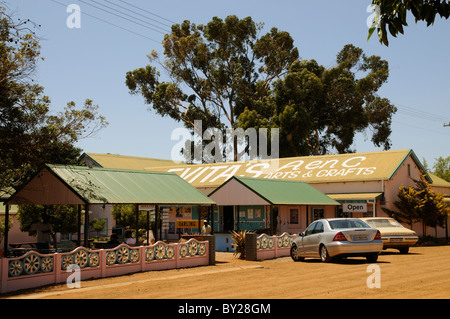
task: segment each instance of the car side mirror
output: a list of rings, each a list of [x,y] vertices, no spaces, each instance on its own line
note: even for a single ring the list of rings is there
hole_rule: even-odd
[[[305,233],[304,232],[301,232],[298,234],[300,237],[304,237],[305,235]]]

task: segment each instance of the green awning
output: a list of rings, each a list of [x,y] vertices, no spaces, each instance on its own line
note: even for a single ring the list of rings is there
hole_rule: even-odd
[[[187,182],[174,173],[119,169],[91,168],[80,166],[46,165],[41,171],[32,178],[14,194],[8,199],[8,204],[97,204],[101,203],[122,204],[167,204],[190,205],[212,205],[213,201]]]
[[[211,193],[208,196],[214,200],[219,205],[247,205],[258,204],[258,200],[262,200],[259,204],[284,205],[340,205],[340,204],[315,188],[304,182],[269,179],[250,178],[233,176]]]

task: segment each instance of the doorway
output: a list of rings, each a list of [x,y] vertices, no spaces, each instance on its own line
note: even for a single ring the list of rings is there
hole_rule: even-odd
[[[232,230],[234,230],[234,206],[224,206],[223,209],[223,230],[224,232],[228,232]]]

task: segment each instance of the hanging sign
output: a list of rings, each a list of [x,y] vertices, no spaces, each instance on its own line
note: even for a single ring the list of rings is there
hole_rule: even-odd
[[[140,211],[151,211],[155,209],[155,205],[138,205],[139,212]]]
[[[350,213],[363,213],[367,212],[367,203],[344,203],[342,204],[343,210],[343,212]]]
[[[198,228],[198,220],[177,220],[176,223],[176,227],[179,228]]]

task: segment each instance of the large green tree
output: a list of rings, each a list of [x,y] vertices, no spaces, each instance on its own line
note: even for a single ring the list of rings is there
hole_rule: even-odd
[[[98,106],[93,104],[92,100],[87,99],[83,108],[77,109],[74,102],[69,102],[63,112],[52,114],[50,107],[51,102],[48,96],[44,95],[44,88],[34,82],[32,77],[38,61],[41,60],[39,39],[35,35],[36,25],[28,20],[13,18],[8,13],[5,5],[0,1],[0,155],[0,195],[5,198],[12,192],[14,187],[22,182],[45,163],[70,164],[77,163],[81,150],[73,145],[80,139],[88,136],[108,124],[104,117],[98,114]]]
[[[380,43],[388,46],[388,31],[394,37],[404,33],[404,27],[408,26],[407,21],[407,13],[410,12],[414,17],[416,23],[419,21],[423,21],[427,23],[427,27],[433,24],[437,16],[448,19],[450,15],[450,3],[446,0],[435,0],[431,1],[427,0],[373,0],[372,5],[375,11],[374,20],[369,30],[368,38],[370,38],[375,30],[377,31]]]
[[[188,21],[172,26],[172,32],[164,37],[163,44],[165,58],[162,62],[155,51],[148,55],[151,64],[126,73],[126,84],[132,94],[139,94],[143,96],[146,103],[151,105],[158,115],[170,117],[183,123],[187,128],[192,128],[195,120],[202,120],[202,127],[236,128],[236,119],[246,107],[251,107],[266,96],[275,80],[286,74],[290,66],[298,57],[298,52],[289,33],[273,28],[266,34],[260,35],[263,25],[256,23],[249,17],[241,19],[231,14],[225,20],[215,17],[205,25],[197,25]],[[158,62],[170,79],[163,82],[159,69],[154,65]]]
[[[289,33],[273,28],[267,33],[259,37],[263,24],[257,24],[249,17],[240,20],[235,16],[228,16],[224,21],[216,17],[206,25],[195,25],[188,21],[173,26],[170,34],[166,35],[163,42],[165,59],[159,63],[172,81],[161,81],[161,76],[156,66],[150,65],[126,73],[126,84],[132,94],[140,94],[149,105],[161,116],[169,116],[191,128],[196,120],[202,120],[204,130],[208,127],[225,128],[280,128],[280,156],[291,156],[351,151],[354,135],[369,128],[372,132],[372,142],[387,149],[391,146],[389,141],[391,118],[396,109],[387,99],[378,97],[376,93],[382,84],[386,82],[389,74],[388,63],[377,56],[365,56],[361,49],[348,44],[337,56],[337,66],[327,69],[313,60],[299,61],[298,52]],[[154,51],[149,57],[152,64],[160,59]],[[357,79],[356,73],[364,75]]]
[[[353,151],[351,147],[356,133],[370,131],[372,135],[371,139],[374,145],[386,149],[390,149],[391,117],[397,110],[388,99],[379,97],[376,91],[387,81],[389,73],[388,62],[377,56],[366,56],[360,48],[347,44],[337,55],[335,67],[327,68],[312,60],[294,61],[285,77],[276,81],[270,94],[245,109],[239,117],[239,126],[244,128],[253,127],[276,127],[280,129],[280,156],[318,155],[332,152],[345,153]]]

